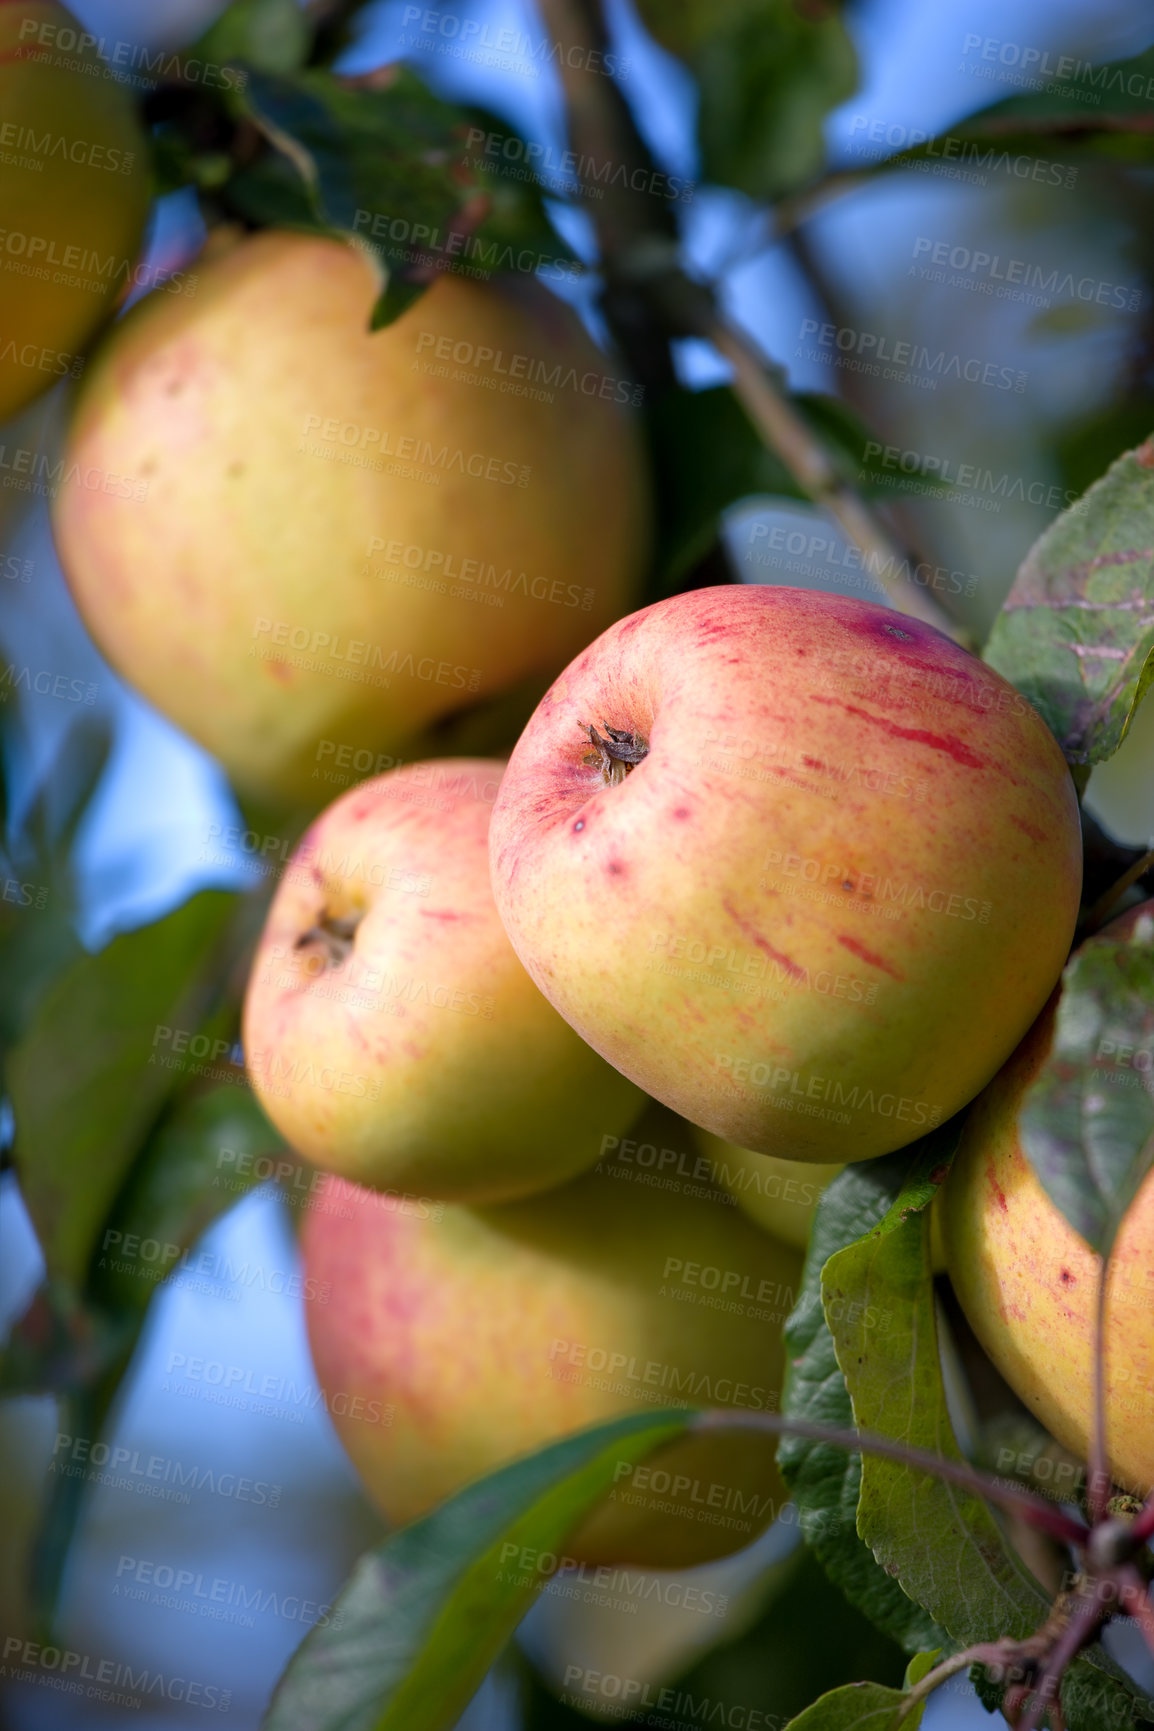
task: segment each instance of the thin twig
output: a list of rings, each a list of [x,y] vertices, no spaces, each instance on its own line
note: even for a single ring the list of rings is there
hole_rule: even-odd
[[[1068,1624],[1059,1637],[1046,1661],[1042,1676],[1032,1692],[1032,1699],[1016,1731],[1036,1731],[1047,1711],[1051,1711],[1051,1724],[1056,1728],[1063,1724],[1059,1692],[1061,1680],[1069,1664],[1090,1641],[1106,1614],[1105,1606],[1087,1597],[1080,1597],[1072,1606]]]
[[[1084,1547],[1090,1531],[1081,1518],[1070,1516],[1040,1496],[1017,1487],[1008,1487],[982,1470],[874,1433],[836,1429],[778,1414],[745,1411],[729,1412],[717,1409],[702,1413],[691,1423],[691,1429],[702,1431],[737,1428],[765,1429],[774,1434],[803,1437],[854,1452],[868,1453],[928,1473],[1020,1515],[1023,1520],[1069,1545]]]
[[[1144,1542],[1154,1538],[1154,1491],[1151,1491],[1145,1503],[1133,1522],[1132,1533],[1135,1538]]]
[[[906,561],[868,505],[839,473],[822,445],[775,381],[774,372],[749,339],[722,319],[711,288],[688,278],[682,266],[676,226],[668,206],[651,192],[634,188],[653,184],[654,165],[614,79],[589,73],[592,54],[603,52],[608,38],[601,0],[538,0],[542,17],[552,38],[583,51],[561,55],[559,65],[566,105],[570,146],[580,162],[615,169],[589,212],[596,234],[605,286],[604,305],[610,324],[634,365],[651,379],[664,368],[667,383],[673,381],[667,343],[672,335],[697,335],[713,343],[734,368],[734,388],[763,441],[781,459],[807,498],[830,513],[864,556],[865,563],[899,609],[964,642],[963,632],[932,597],[902,573]]]
[[[766,444],[778,454],[808,499],[830,513],[865,557],[865,566],[903,612],[918,618],[959,641],[966,641],[964,629],[949,617],[929,592],[919,588],[901,569],[907,563],[867,503],[839,473],[826,450],[777,383],[771,366],[759,353],[751,339],[718,317],[703,333],[734,368],[734,389]]]
[[[1103,924],[1109,911],[1127,890],[1148,872],[1154,869],[1154,848],[1137,859],[1129,869],[1096,900],[1083,916],[1081,923],[1081,930],[1087,934],[1094,932]]]

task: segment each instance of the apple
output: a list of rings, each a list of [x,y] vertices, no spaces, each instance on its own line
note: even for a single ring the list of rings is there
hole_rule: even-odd
[[[574,313],[532,279],[480,283],[445,274],[393,324],[372,333],[368,321],[381,281],[365,249],[339,240],[270,230],[245,238],[219,236],[198,266],[195,298],[149,295],[117,326],[95,361],[76,404],[67,461],[138,481],[131,498],[65,481],[54,515],[58,548],[77,605],[97,643],[124,678],[222,761],[239,788],[260,800],[321,805],[323,771],[339,756],[424,757],[454,718],[530,684],[518,725],[555,671],[629,603],[647,553],[648,503],[639,432],[621,403],[632,391],[593,345]]]
[[[596,1160],[602,1138],[625,1131],[645,1106],[642,1092],[594,1053],[544,999],[521,966],[496,915],[487,869],[488,823],[504,764],[493,760],[442,760],[398,769],[359,785],[333,803],[305,833],[277,888],[254,959],[244,1006],[243,1041],[252,1085],[272,1122],[299,1153],[318,1165],[368,1186],[438,1198],[484,1202],[516,1197],[562,1182]]]
[[[876,1157],[912,1141],[962,1107],[991,1077],[1041,1008],[1067,956],[1079,900],[1081,861],[1076,793],[1059,748],[1032,707],[1001,677],[929,626],[874,604],[786,588],[731,586],[675,595],[616,623],[577,657],[543,697],[512,754],[492,816],[491,860],[497,905],[518,954],[543,993],[594,1048],[646,1090],[698,1125],[752,1151],[823,1164]]]
[[[753,1221],[776,1238],[801,1250],[807,1247],[817,1204],[828,1183],[843,1169],[844,1163],[823,1164],[784,1159],[742,1148],[695,1126],[693,1136],[709,1163],[710,1177],[732,1195]]]
[[[943,1189],[944,1237],[950,1279],[974,1333],[1011,1388],[1048,1431],[1083,1460],[1087,1459],[1092,1421],[1092,1381],[1101,1261],[1049,1199],[1022,1147],[1017,1128],[1022,1101],[1050,1055],[1058,994],[968,1115],[960,1148]],[[1114,1478],[1125,1488],[1144,1497],[1154,1486],[1154,1175],[1148,1175],[1119,1230],[1110,1262],[1106,1339],[1106,1406],[1108,1451]],[[1103,1091],[1148,1086],[1154,1052],[1140,1051],[1104,1057],[1099,1073]],[[1147,942],[1154,942],[1154,901],[1146,901],[1105,927],[1101,935],[1126,940],[1145,922]]]
[[[63,377],[80,377],[89,338],[134,281],[150,196],[148,141],[139,123],[130,91],[116,81],[96,51],[96,38],[57,0],[18,0],[0,7],[0,112],[4,120],[1,176],[4,229],[0,244],[0,421],[6,421]]]
[[[693,1136],[708,1161],[710,1178],[731,1193],[751,1218],[775,1237],[802,1250],[807,1249],[818,1202],[829,1182],[844,1168],[844,1163],[823,1165],[788,1160],[741,1148],[695,1126]],[[944,1272],[946,1264],[937,1196],[931,1206],[931,1266],[934,1273]]]
[[[410,1522],[471,1481],[562,1436],[621,1415],[674,1406],[777,1410],[783,1372],[782,1325],[796,1298],[801,1258],[757,1229],[722,1191],[698,1184],[657,1190],[636,1181],[636,1170],[612,1155],[567,1185],[528,1200],[486,1207],[402,1201],[332,1178],[310,1199],[301,1237],[310,1344],[327,1409],[370,1498],[394,1524]],[[728,1554],[754,1539],[788,1500],[776,1469],[774,1438],[750,1431],[680,1439],[634,1471],[623,1463],[613,1493],[565,1547],[579,1561],[675,1568]]]

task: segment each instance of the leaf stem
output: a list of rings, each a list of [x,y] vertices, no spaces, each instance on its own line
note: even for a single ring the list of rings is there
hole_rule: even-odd
[[[994,1665],[1013,1662],[1018,1644],[1008,1637],[997,1641],[975,1644],[946,1659],[930,1671],[904,1695],[899,1716],[895,1726],[896,1731],[916,1706],[925,1701],[932,1692],[960,1671],[978,1663]]]
[[[1102,1259],[1096,1305],[1094,1342],[1094,1361],[1092,1367],[1093,1399],[1092,1431],[1089,1452],[1089,1481],[1087,1501],[1091,1525],[1097,1525],[1107,1517],[1112,1483],[1108,1465],[1106,1434],[1106,1385],[1105,1364],[1107,1289],[1110,1260],[1108,1255]]]
[[[760,1428],[777,1435],[795,1435],[855,1452],[869,1453],[910,1467],[953,1484],[1019,1515],[1025,1522],[1072,1546],[1082,1549],[1089,1536],[1089,1529],[1081,1519],[1069,1515],[1043,1498],[1018,1487],[1010,1487],[965,1462],[952,1460],[874,1433],[837,1429],[777,1414],[757,1412],[730,1412],[712,1409],[697,1416],[689,1428],[696,1430]]]

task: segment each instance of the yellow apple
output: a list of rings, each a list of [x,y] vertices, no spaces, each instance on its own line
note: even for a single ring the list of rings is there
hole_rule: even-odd
[[[1066,959],[1079,903],[1081,852],[1076,793],[1058,745],[1030,704],[997,674],[926,624],[869,603],[787,588],[705,587],[657,603],[609,627],[551,686],[513,750],[493,813],[491,855],[497,905],[518,955],[549,1000],[604,1057],[681,1115],[746,1149],[819,1164],[866,1159],[908,1144],[962,1107],[989,1081],[1040,1010]]]
[[[944,1238],[950,1276],[963,1310],[983,1347],[1023,1403],[1062,1444],[1086,1460],[1092,1421],[1092,1374],[1101,1261],[1046,1195],[1021,1145],[1017,1124],[1022,1101],[1050,1054],[1058,994],[968,1116],[960,1151],[943,1189]],[[1106,1376],[1107,1445],[1112,1470],[1120,1485],[1143,1496],[1154,1486],[1154,1173],[1146,1179],[1123,1222],[1111,1258],[1107,1295]],[[1103,1054],[1100,1076],[1102,1090],[1148,1086],[1154,1051]],[[1146,919],[1154,939],[1154,902],[1145,902],[1103,930],[1121,940]]]
[[[130,94],[100,58],[94,36],[55,0],[11,0],[0,7],[0,340],[0,421],[7,420],[62,377],[81,375],[85,345],[114,305],[133,284],[149,201],[148,146]]]
[[[397,1524],[413,1520],[467,1483],[555,1439],[632,1411],[687,1405],[765,1411],[777,1409],[783,1372],[782,1325],[796,1297],[801,1257],[749,1223],[724,1193],[707,1186],[654,1191],[609,1160],[565,1186],[525,1201],[483,1208],[397,1201],[332,1178],[311,1204],[301,1231],[310,1341],[327,1408],[371,1499]],[[577,1560],[678,1567],[725,1555],[745,1545],[769,1524],[787,1500],[769,1436],[741,1432],[681,1439],[638,1469],[623,1465],[613,1492],[565,1548]]]
[[[528,682],[538,688],[630,601],[648,545],[647,493],[638,431],[620,401],[631,394],[571,311],[531,278],[481,283],[444,275],[396,322],[374,333],[368,323],[381,281],[365,251],[337,240],[272,231],[216,243],[199,267],[194,298],[152,294],[130,312],[94,359],[75,409],[68,460],[141,479],[147,496],[124,498],[66,483],[55,510],[58,548],[76,603],[98,644],[123,677],[222,760],[239,787],[258,797],[317,803],[322,769],[343,754],[429,755],[431,737],[455,718]]]
[[[792,1161],[743,1149],[695,1126],[692,1134],[709,1162],[709,1176],[732,1194],[750,1217],[775,1237],[802,1250],[807,1248],[817,1206],[824,1189],[845,1165]],[[946,1266],[941,1231],[941,1211],[936,1198],[931,1208],[931,1267],[935,1273],[944,1272]]]
[[[694,1125],[693,1136],[709,1163],[711,1178],[732,1194],[751,1219],[773,1236],[803,1251],[807,1247],[818,1201],[827,1184],[843,1169],[843,1163],[823,1164],[793,1161],[744,1149]]]
[[[643,1110],[644,1095],[589,1048],[538,992],[515,955],[496,914],[487,869],[488,822],[504,764],[493,760],[441,760],[394,770],[343,794],[308,829],[278,886],[255,957],[244,1009],[244,1048],[252,1084],[270,1118],[294,1149],[318,1165],[369,1186],[439,1198],[491,1201],[522,1196],[564,1181],[596,1160],[601,1139],[625,1130]]]

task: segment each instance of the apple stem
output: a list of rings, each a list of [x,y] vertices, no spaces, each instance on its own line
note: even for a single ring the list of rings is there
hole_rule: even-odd
[[[599,768],[604,782],[608,785],[618,785],[649,752],[649,745],[641,736],[629,730],[615,728],[603,721],[604,737],[593,724],[583,723],[578,724],[594,746],[594,751],[585,756],[584,763]]]
[[[345,916],[336,916],[329,914],[326,909],[319,917],[315,924],[297,937],[294,948],[299,950],[313,943],[320,943],[327,951],[328,966],[339,966],[351,952],[354,946],[355,934],[363,915],[361,911]]]

